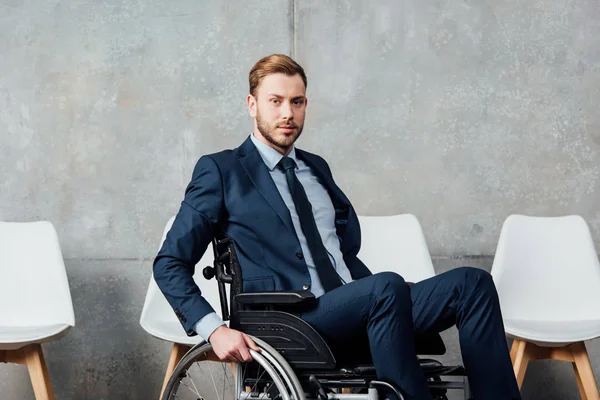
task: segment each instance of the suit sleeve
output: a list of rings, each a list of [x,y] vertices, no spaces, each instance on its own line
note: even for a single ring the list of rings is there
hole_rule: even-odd
[[[195,324],[208,314],[215,311],[203,297],[193,278],[195,267],[211,242],[216,228],[222,219],[224,211],[223,192],[221,176],[218,166],[213,159],[204,155],[198,162],[194,170],[191,181],[186,189],[185,196],[174,222],[159,252],[154,261],[153,268],[154,278],[158,286],[175,312],[186,332],[190,336],[196,335]]]

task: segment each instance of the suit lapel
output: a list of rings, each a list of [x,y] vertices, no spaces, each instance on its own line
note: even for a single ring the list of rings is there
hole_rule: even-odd
[[[270,174],[268,169],[255,146],[249,137],[239,148],[240,157],[239,160],[253,184],[259,192],[272,207],[287,227],[293,232],[295,232],[289,211],[278,190]]]
[[[305,162],[317,176],[328,191],[330,195],[335,208],[337,209],[350,206],[350,202],[343,192],[341,190],[335,183],[331,175],[327,170],[327,167],[321,159],[311,154],[296,148],[296,154],[298,158]]]
[[[238,149],[239,160],[251,181],[258,191],[271,206],[278,215],[284,224],[293,232],[295,232],[290,213],[277,188],[270,174],[268,169],[258,151],[249,137]],[[336,212],[336,219],[335,221],[336,229],[340,238],[344,239],[347,223],[359,223],[349,200],[341,190],[335,183],[324,161],[320,158],[296,148],[296,153],[299,159],[306,163],[320,180],[329,193]]]

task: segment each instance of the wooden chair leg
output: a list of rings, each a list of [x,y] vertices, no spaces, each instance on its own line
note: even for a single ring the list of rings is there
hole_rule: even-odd
[[[577,366],[575,362],[571,362],[574,370],[577,383],[579,392],[580,394],[581,400],[588,400],[586,395],[585,392]]]
[[[574,361],[575,372],[582,399],[589,400],[598,400],[600,397],[587,351],[583,342],[579,342],[571,345],[569,347],[572,352]]]
[[[541,359],[550,359],[571,362],[576,376],[578,386],[582,400],[600,400],[600,396],[587,351],[583,342],[579,342],[563,347],[541,347],[523,340],[515,339],[511,349],[511,358],[519,389],[521,388],[529,361]]]
[[[519,389],[520,389],[524,380],[525,373],[529,362],[532,357],[530,349],[527,342],[519,339],[515,339],[513,343],[513,349],[516,345],[516,350],[514,350],[514,356],[513,367],[515,375],[518,385]],[[513,350],[510,351],[513,353]]]
[[[44,358],[41,346],[40,344],[33,344],[35,345],[30,345],[24,348],[25,360],[30,376],[36,400],[53,400],[55,399],[51,385],[47,368]]]
[[[514,365],[517,352],[518,352],[519,343],[520,341],[516,339],[514,339],[512,343],[511,349],[510,352],[510,356],[512,364]]]
[[[178,343],[174,343],[173,346],[168,364],[159,400],[161,400],[165,389],[168,382],[175,368],[179,362],[190,348],[190,347],[183,344]]]

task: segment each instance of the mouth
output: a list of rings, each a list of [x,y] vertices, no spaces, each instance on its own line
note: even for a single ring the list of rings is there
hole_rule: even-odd
[[[296,129],[296,127],[292,125],[285,125],[283,126],[279,126],[278,128],[285,131],[292,131]]]

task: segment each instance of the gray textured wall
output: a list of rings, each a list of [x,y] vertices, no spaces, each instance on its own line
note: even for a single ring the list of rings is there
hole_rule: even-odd
[[[600,245],[600,49],[600,8],[595,0],[529,1],[371,1],[295,0],[115,1],[3,0],[0,7],[0,220],[16,221],[51,220],[59,232],[75,304],[76,326],[63,340],[46,346],[46,356],[57,399],[145,399],[157,397],[170,346],[147,335],[137,324],[153,260],[164,224],[176,211],[195,162],[200,155],[238,145],[252,129],[244,104],[249,69],[259,57],[274,52],[288,53],[304,65],[309,77],[307,125],[299,146],[320,153],[329,160],[337,180],[361,214],[374,215],[410,212],[420,218],[439,272],[465,263],[489,269],[502,221],[511,213],[542,215],[581,214],[590,225],[596,244]],[[579,397],[569,364],[539,362],[531,366],[523,389],[526,399],[574,399]],[[0,365],[0,400],[33,399],[26,371],[21,366]],[[588,344],[596,374],[600,374],[600,347],[594,342]],[[450,344],[449,359],[459,358],[458,346]],[[445,334],[455,343],[455,331]]]

